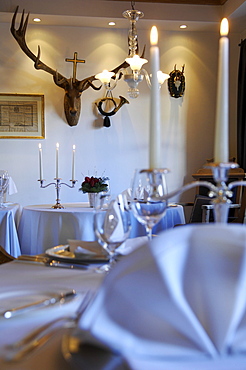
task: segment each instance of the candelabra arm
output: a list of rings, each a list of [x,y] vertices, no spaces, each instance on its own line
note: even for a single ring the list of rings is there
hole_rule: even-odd
[[[179,188],[174,191],[167,194],[157,199],[162,200],[167,200],[186,191],[198,186],[203,186],[209,188],[210,190],[215,192],[216,190],[216,186],[211,183],[207,181],[194,181]]]
[[[78,180],[70,180],[72,183],[72,185],[70,185],[66,183],[60,183],[60,185],[64,185],[70,188],[74,188],[75,185]]]
[[[144,74],[148,87],[151,88],[151,84],[150,77],[147,71],[143,68],[142,67],[141,72]]]
[[[47,181],[44,179],[42,179],[37,181],[41,182],[40,183],[40,187],[42,188],[46,188],[50,186],[51,185],[55,185],[56,187],[56,182],[52,182],[46,185],[44,185],[44,181]]]
[[[237,186],[246,186],[246,181],[233,181],[235,182],[231,182],[228,186],[229,189],[231,189]]]
[[[61,205],[60,200],[60,193],[61,185],[65,185],[70,188],[74,188],[75,184],[76,184],[77,180],[69,180],[73,183],[70,185],[66,183],[60,181],[62,180],[59,178],[54,178],[55,182],[52,182],[46,185],[44,185],[44,181],[46,180],[42,179],[38,180],[40,183],[40,187],[42,188],[46,188],[50,186],[51,185],[55,185],[56,193],[56,204],[51,207],[55,209],[60,209],[65,208]]]

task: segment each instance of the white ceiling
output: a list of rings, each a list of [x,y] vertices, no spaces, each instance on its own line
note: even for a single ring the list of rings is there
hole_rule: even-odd
[[[123,10],[131,9],[131,1],[103,0],[18,0],[16,2],[12,0],[0,0],[0,22],[6,22],[10,23],[14,10],[18,4],[20,13],[23,9],[31,14],[29,24],[34,16],[39,16],[42,20],[42,24],[47,25],[81,26],[86,27],[109,27],[107,22],[114,20],[117,28],[129,28],[129,21],[122,17]],[[138,21],[137,26],[138,29],[150,28],[154,22],[160,29],[171,30],[178,30],[181,23],[187,23],[189,31],[214,31],[218,29],[221,19],[225,16],[229,19],[231,32],[243,32],[246,27],[246,1],[240,0],[227,0],[224,5],[202,5],[158,3],[148,2],[136,2],[135,8],[144,12],[144,18]]]

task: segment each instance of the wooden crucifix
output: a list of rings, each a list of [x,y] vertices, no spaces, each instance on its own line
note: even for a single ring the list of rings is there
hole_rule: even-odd
[[[77,59],[78,53],[76,52],[74,52],[74,58],[72,59],[66,58],[65,61],[68,62],[72,62],[73,64],[73,82],[74,84],[76,80],[76,76],[77,64],[80,63],[85,63],[85,60]]]

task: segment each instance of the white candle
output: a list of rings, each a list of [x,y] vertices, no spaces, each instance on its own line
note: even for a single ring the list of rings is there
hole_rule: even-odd
[[[75,179],[75,145],[73,145],[72,158],[72,181],[76,180]]]
[[[59,160],[59,143],[57,143],[56,146],[56,176],[57,180],[59,178],[58,175]]]
[[[39,164],[40,180],[44,179],[43,178],[43,170],[42,155],[42,147],[40,142],[39,145]]]
[[[157,74],[159,70],[159,57],[158,36],[158,32],[156,26],[153,26],[151,30],[150,37],[150,41],[151,45],[150,50],[150,58],[152,79],[151,80],[151,90],[150,113],[150,121],[149,156],[149,168],[161,168],[161,129],[160,106],[160,92]]]
[[[228,146],[229,142],[229,124],[228,126],[229,118],[229,52],[229,43],[228,34],[229,28],[228,21],[225,17],[221,23],[220,31],[221,37],[219,43],[219,51],[218,74],[217,99],[216,118],[215,134],[214,155],[215,163],[228,162],[229,158],[229,150]]]

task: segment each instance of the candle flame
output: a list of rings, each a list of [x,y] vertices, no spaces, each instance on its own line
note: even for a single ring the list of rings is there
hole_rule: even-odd
[[[56,143],[56,147],[58,150],[59,146],[59,143]]]
[[[38,143],[40,144],[38,145],[40,150],[42,147],[41,143]]]
[[[74,151],[76,146],[74,145],[73,145],[73,149]]]
[[[158,41],[158,31],[156,26],[153,26],[151,30],[150,37],[151,46],[152,45],[157,45]]]
[[[221,22],[220,31],[220,35],[223,36],[227,36],[229,31],[229,24],[227,18],[223,18]]]

